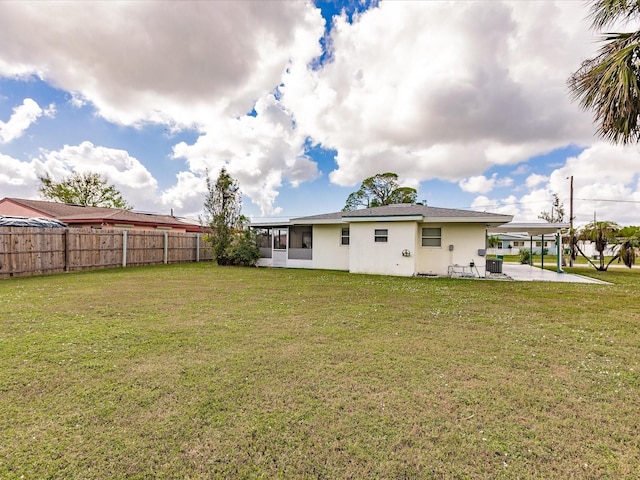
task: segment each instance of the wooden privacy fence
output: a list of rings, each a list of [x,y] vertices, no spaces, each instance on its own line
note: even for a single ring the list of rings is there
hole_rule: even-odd
[[[63,228],[0,227],[0,278],[114,267],[136,266],[158,264],[195,262],[212,260],[212,254],[201,234],[163,231],[121,230],[106,230]]]

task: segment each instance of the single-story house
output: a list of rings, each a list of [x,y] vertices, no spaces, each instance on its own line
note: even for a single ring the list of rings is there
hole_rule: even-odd
[[[344,270],[348,272],[404,276],[425,275],[449,275],[453,266],[473,267],[479,275],[484,275],[487,229],[508,223],[512,220],[512,216],[492,213],[407,204],[398,204],[351,211],[347,211],[295,218],[287,222],[266,224],[254,223],[249,225],[256,230],[261,257],[257,265],[262,266]]]
[[[161,230],[183,233],[188,232],[202,232],[202,228],[197,224],[189,223],[171,215],[163,215],[143,213],[120,209],[74,205],[55,202],[14,198],[6,198],[0,199],[0,215],[49,218],[58,220],[73,228],[114,229]]]
[[[556,248],[556,237],[553,235],[534,235],[532,236],[527,233],[505,233],[494,235],[498,237],[498,246],[493,249],[488,249],[488,253],[512,255],[517,255],[522,249],[532,250],[535,255],[539,255],[544,248],[546,253],[555,254]]]

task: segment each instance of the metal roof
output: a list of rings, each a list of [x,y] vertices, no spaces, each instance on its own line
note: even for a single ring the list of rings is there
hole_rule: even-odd
[[[556,233],[560,230],[571,228],[569,223],[550,223],[534,222],[532,223],[511,223],[491,228],[487,232],[491,234],[498,233],[496,234],[505,233],[525,233],[529,235],[538,235]]]
[[[28,227],[51,228],[64,228],[68,226],[66,224],[55,219],[39,217],[6,216],[0,215],[0,226],[17,227]]]

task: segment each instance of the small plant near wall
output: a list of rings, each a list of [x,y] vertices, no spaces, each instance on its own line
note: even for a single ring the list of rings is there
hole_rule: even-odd
[[[527,249],[521,249],[519,253],[519,260],[521,264],[530,264],[531,262],[531,250]]]

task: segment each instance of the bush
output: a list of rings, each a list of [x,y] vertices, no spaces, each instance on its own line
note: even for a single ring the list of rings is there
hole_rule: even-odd
[[[531,250],[527,249],[521,249],[519,253],[519,260],[521,264],[530,264],[531,262]]]
[[[251,266],[255,266],[260,257],[260,253],[256,241],[255,235],[250,229],[246,229],[242,233],[236,234],[231,244],[227,249],[225,253],[225,257],[227,261],[226,265]]]

